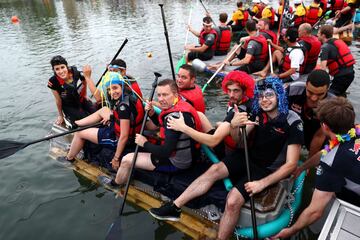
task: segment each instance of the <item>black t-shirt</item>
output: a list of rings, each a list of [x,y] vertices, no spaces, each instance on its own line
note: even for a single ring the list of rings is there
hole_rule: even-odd
[[[314,135],[320,128],[320,122],[317,117],[315,112],[313,109],[306,106],[306,98],[307,100],[306,91],[306,83],[302,82],[299,82],[291,84],[287,90],[288,92],[288,97],[289,109],[290,109],[298,114],[302,120],[304,125],[304,140],[305,146],[309,149],[312,140]],[[325,98],[325,100],[334,96],[329,92]]]
[[[331,192],[335,192],[338,197],[343,199],[360,207],[360,138],[342,143],[334,148],[323,157],[322,158],[316,172],[315,188],[321,191]]]
[[[303,138],[303,125],[301,120],[295,112],[289,111],[288,116],[280,115],[274,119],[268,119],[266,114],[264,113],[259,114],[258,119],[259,123],[250,134],[249,139],[249,144],[250,148],[249,151],[250,159],[258,165],[273,171],[277,169],[285,162],[287,146],[293,144],[297,144],[302,145],[304,141]]]

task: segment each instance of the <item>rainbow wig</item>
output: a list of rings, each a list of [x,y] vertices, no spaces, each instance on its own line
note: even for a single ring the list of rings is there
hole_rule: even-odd
[[[287,115],[288,113],[288,102],[286,92],[284,89],[282,82],[278,77],[269,76],[263,81],[258,83],[255,88],[255,94],[253,104],[253,108],[252,110],[254,114],[256,114],[260,113],[261,108],[258,101],[260,93],[261,92],[267,89],[273,89],[277,97],[278,109],[279,113],[283,115]]]
[[[113,84],[118,84],[122,86],[122,99],[121,97],[122,101],[124,97],[124,93],[125,89],[124,90],[125,81],[121,75],[122,74],[120,74],[116,72],[112,72],[108,71],[102,78],[100,83],[98,87],[102,99],[103,105],[105,105],[109,107],[111,102],[111,99],[109,99],[108,90],[109,86]]]
[[[245,102],[250,99],[254,97],[254,93],[255,83],[254,79],[248,74],[246,73],[247,72],[234,70],[234,71],[229,72],[225,77],[222,82],[222,88],[225,93],[227,93],[228,89],[227,88],[227,82],[230,81],[238,83],[242,89],[244,94],[243,93],[242,102]]]

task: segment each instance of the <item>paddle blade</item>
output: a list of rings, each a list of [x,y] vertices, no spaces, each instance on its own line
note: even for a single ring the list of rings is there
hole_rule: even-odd
[[[178,62],[176,66],[175,72],[178,73],[178,72],[180,68],[183,64],[187,64],[186,63],[185,55],[183,55],[183,56]]]
[[[123,239],[122,234],[122,228],[121,221],[121,217],[119,216],[112,224],[109,229],[107,235],[105,239],[108,240],[119,240]]]
[[[20,142],[5,140],[1,140],[0,143],[0,159],[3,159],[14,154],[15,153],[20,150],[27,146],[28,145]]]

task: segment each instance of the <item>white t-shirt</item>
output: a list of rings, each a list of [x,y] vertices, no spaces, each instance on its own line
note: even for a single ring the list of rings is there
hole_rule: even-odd
[[[293,48],[289,48],[286,50],[291,51],[289,55],[289,56],[291,63],[291,68],[295,68],[296,70],[296,72],[295,73],[291,75],[291,77],[294,81],[298,79],[300,74],[299,75],[300,66],[304,61],[304,54],[302,50],[298,48],[292,49]],[[300,46],[297,42],[295,46],[300,47]]]

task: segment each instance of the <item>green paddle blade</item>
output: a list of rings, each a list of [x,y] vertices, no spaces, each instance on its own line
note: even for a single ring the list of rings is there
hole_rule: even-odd
[[[183,64],[187,64],[186,63],[185,55],[182,56],[182,57],[178,62],[176,66],[175,73],[177,74],[180,68]]]

